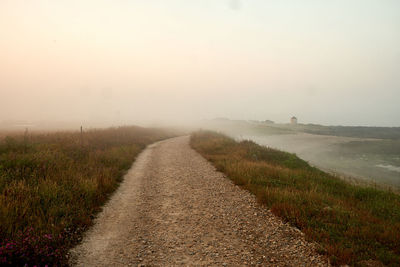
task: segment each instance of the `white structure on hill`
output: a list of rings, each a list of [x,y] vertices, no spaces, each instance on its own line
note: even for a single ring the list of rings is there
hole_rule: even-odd
[[[298,122],[296,117],[294,116],[293,116],[290,121],[291,124],[293,125],[297,125],[297,121]]]

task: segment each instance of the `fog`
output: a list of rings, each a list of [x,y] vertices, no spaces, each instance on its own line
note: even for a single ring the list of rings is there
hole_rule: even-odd
[[[29,123],[103,125],[180,123],[220,117],[239,119],[269,119],[284,123],[294,114],[303,122],[337,125],[367,125],[400,126],[400,16],[400,2],[396,0],[315,1],[211,0],[194,1],[186,0],[155,1],[57,0],[24,1],[20,0],[1,0],[0,6],[0,123]]]
[[[400,189],[400,128],[376,127],[359,127],[325,126],[309,124],[281,124],[268,121],[251,121],[222,119],[202,121],[202,128],[222,133],[239,141],[250,140],[260,145],[288,152],[293,153],[313,166],[357,184],[377,186],[388,188]]]

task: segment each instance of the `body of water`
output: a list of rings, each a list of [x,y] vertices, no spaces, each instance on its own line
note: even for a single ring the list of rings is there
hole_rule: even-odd
[[[373,183],[400,188],[400,162],[392,159],[399,158],[400,152],[393,157],[393,150],[390,155],[384,151],[377,150],[377,153],[365,153],[366,146],[371,146],[371,142],[379,142],[374,144],[374,148],[382,140],[319,135],[301,133],[297,134],[277,135],[255,136],[236,136],[235,139],[249,139],[259,144],[296,154],[301,158],[307,161],[312,165],[327,171],[341,175],[348,176]]]

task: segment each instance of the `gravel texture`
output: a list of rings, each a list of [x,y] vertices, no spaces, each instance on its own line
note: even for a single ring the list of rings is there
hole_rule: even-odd
[[[87,232],[81,244],[71,250],[71,264],[79,266],[139,266],[202,265],[234,266],[241,265],[281,266],[329,266],[327,260],[316,253],[316,245],[306,241],[300,231],[284,223],[266,208],[259,205],[251,194],[235,185],[189,146],[189,137],[185,136],[166,140],[153,144],[141,153],[117,190],[95,221],[95,225]]]

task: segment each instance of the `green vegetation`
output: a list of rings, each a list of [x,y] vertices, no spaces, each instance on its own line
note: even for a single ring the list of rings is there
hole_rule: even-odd
[[[269,207],[273,213],[301,229],[309,240],[317,241],[321,246],[320,253],[327,254],[334,265],[349,264],[355,266],[362,266],[362,262],[368,260],[376,264],[382,263],[389,266],[400,266],[400,195],[390,192],[368,187],[362,187],[350,184],[338,178],[310,166],[296,155],[260,146],[250,141],[237,142],[226,136],[211,132],[197,132],[192,135],[190,145],[215,165],[217,169],[223,172],[237,184],[254,193],[259,201]]]
[[[348,137],[365,138],[390,139],[400,139],[400,127],[376,127],[354,126],[327,126],[312,124],[300,124],[296,125],[284,124],[278,124],[277,126],[278,128],[289,129],[299,132],[321,135],[327,135]]]
[[[123,127],[101,130],[91,130],[82,134],[69,132],[43,134],[7,136],[0,141],[0,265],[24,266],[24,264],[42,266],[46,264],[53,265],[66,265],[66,254],[68,249],[77,242],[82,231],[91,224],[93,216],[116,188],[126,170],[130,167],[136,156],[149,144],[173,136],[170,132],[158,129],[150,129],[138,127]]]

